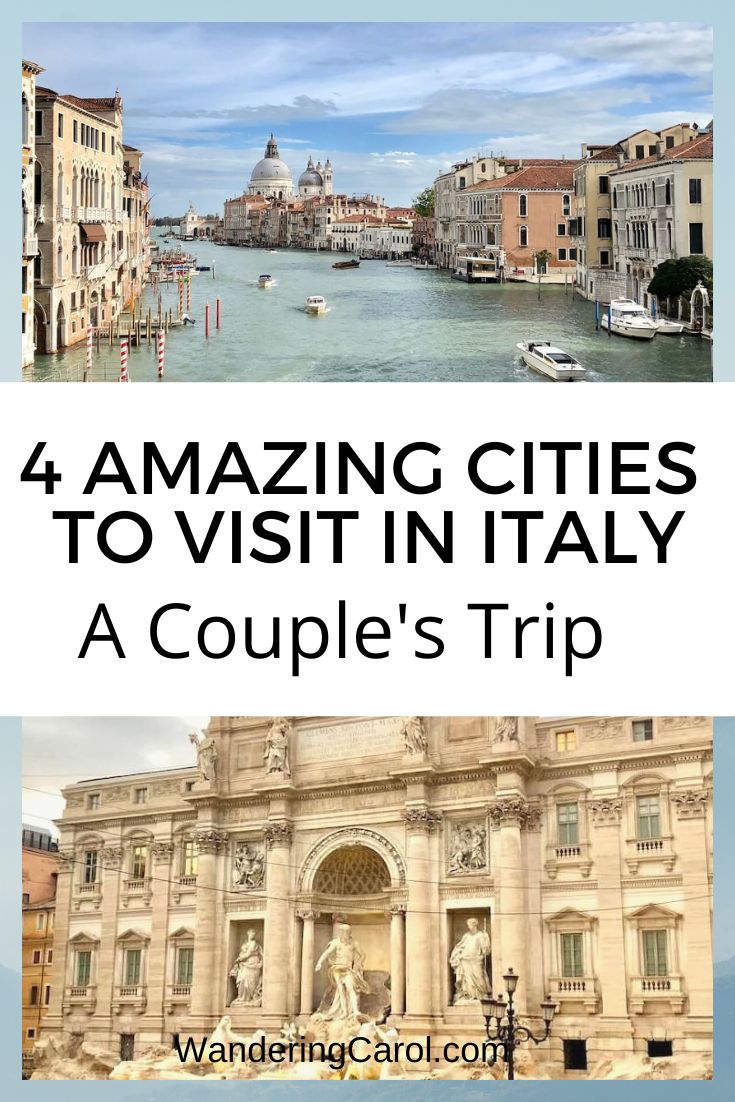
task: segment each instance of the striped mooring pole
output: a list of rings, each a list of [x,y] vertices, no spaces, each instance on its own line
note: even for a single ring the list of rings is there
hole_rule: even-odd
[[[161,379],[164,377],[165,360],[165,334],[163,330],[157,330],[157,351],[158,373],[158,378]]]
[[[186,278],[186,309],[189,313],[191,302],[191,274],[189,273]]]
[[[180,320],[183,312],[183,276],[179,276],[178,285],[178,316]]]
[[[93,350],[93,328],[90,324],[87,328],[86,341],[86,353],[84,377],[84,382],[87,382],[91,373],[92,368]]]
[[[129,382],[128,366],[129,344],[128,338],[123,338],[120,342],[120,361],[121,365],[120,370],[120,382]]]

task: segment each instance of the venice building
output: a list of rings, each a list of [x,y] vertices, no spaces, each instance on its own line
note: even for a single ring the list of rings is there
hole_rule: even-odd
[[[319,162],[315,165],[310,155],[305,169],[299,178],[297,188],[294,189],[291,171],[286,163],[280,157],[277,143],[272,132],[265,148],[264,156],[253,168],[247,190],[247,194],[275,200],[305,199],[331,195],[333,190],[333,172],[331,163],[328,158],[324,166]]]
[[[361,1010],[371,1016],[387,1009],[402,1038],[481,1039],[484,1029],[479,1002],[464,997],[450,957],[472,919],[485,934],[487,985],[499,992],[508,966],[520,973],[517,1006],[532,1022],[547,991],[559,1005],[551,1041],[533,1052],[559,1072],[627,1053],[710,1052],[712,1043],[712,727],[707,717],[215,717],[197,747],[197,762],[160,772],[86,780],[64,790],[51,999],[44,1030],[74,1033],[129,1055],[176,1036],[202,1038],[226,1012],[238,1033],[264,1028],[276,1037],[284,1020],[304,1022],[331,997],[324,972],[314,969],[337,924],[348,923],[363,955],[369,994],[362,995]],[[232,973],[246,942],[258,951],[245,988],[237,990]]]

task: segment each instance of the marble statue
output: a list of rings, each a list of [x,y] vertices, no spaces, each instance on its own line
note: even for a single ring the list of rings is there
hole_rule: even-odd
[[[329,964],[328,975],[335,988],[332,1004],[322,1017],[326,1020],[351,1018],[359,1015],[359,995],[369,993],[370,988],[364,977],[363,971],[364,957],[358,945],[352,938],[351,927],[345,923],[339,923],[336,936],[331,939],[315,966],[315,971],[320,971],[325,960]]]
[[[267,774],[281,774],[287,778],[291,775],[289,756],[289,735],[290,725],[284,717],[274,717],[267,735],[264,756]]]
[[[428,743],[424,732],[422,716],[402,717],[401,733],[404,739],[405,751],[409,754],[425,754],[428,747]]]
[[[486,850],[486,828],[479,823],[467,823],[455,826],[450,842],[447,871],[449,875],[454,875],[473,872],[485,869],[487,865]]]
[[[216,776],[217,747],[214,738],[205,734],[199,736],[195,733],[190,733],[189,738],[190,742],[196,747],[197,755],[197,764],[201,780],[211,782],[215,780]]]
[[[249,929],[231,969],[229,975],[234,979],[237,990],[237,996],[231,1002],[230,1006],[261,1006],[262,991],[263,955],[261,944],[257,941],[255,930]]]
[[[480,930],[478,920],[470,917],[467,921],[467,931],[452,950],[449,961],[455,975],[454,1005],[478,1000],[489,993],[490,988],[486,968],[486,960],[491,948],[489,936],[485,930]]]
[[[493,740],[496,743],[509,742],[518,740],[518,716],[502,716],[497,717]]]
[[[233,861],[232,878],[233,886],[251,889],[262,887],[265,879],[265,856],[263,847],[245,842],[236,847]]]

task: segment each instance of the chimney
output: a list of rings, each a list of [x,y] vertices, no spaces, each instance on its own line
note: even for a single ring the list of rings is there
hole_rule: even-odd
[[[664,140],[659,138],[656,143],[656,155],[658,160],[663,159],[665,151],[665,144]]]
[[[582,143],[581,146],[581,159],[586,159],[587,155],[587,143]]]
[[[620,169],[624,167],[625,161],[625,153],[621,150],[617,155],[617,167]]]

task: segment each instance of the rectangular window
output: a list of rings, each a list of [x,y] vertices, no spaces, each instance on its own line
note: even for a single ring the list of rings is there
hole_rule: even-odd
[[[99,793],[92,793],[88,795],[87,801],[87,805],[88,809],[93,810],[100,808],[100,797]]]
[[[611,220],[603,218],[604,219],[598,219],[597,224],[597,234],[598,238],[610,238],[612,235]]]
[[[78,144],[78,122],[75,118],[73,121],[73,142]]]
[[[147,802],[148,791],[147,787],[134,788],[134,803],[138,804],[142,804]]]
[[[106,152],[106,136],[105,132],[102,132],[101,138],[102,144],[102,153]]]
[[[667,944],[667,930],[660,929],[643,931],[644,976],[668,976]]]
[[[704,253],[703,236],[703,223],[689,223],[689,238],[690,254],[695,255],[701,255]]]
[[[579,932],[561,934],[561,945],[562,977],[580,977],[584,975],[583,947],[583,934]]]
[[[83,884],[90,885],[97,883],[97,861],[98,855],[96,850],[85,851],[84,857],[83,874]]]
[[[557,818],[558,840],[561,845],[577,844],[579,840],[578,823],[578,804],[575,802],[563,803],[557,805]]]
[[[46,918],[45,913],[42,912],[37,915],[36,922],[36,929],[41,932],[45,927],[46,922]]]
[[[566,223],[558,223],[557,226],[557,236],[566,236],[566,229],[567,231]]]
[[[111,153],[115,154],[115,137],[111,135]]]
[[[50,948],[47,950],[46,961],[47,964],[51,964],[53,961],[53,950],[54,949]]]
[[[689,180],[689,203],[701,204],[702,200],[702,183],[701,179],[693,179],[695,178]]]
[[[76,959],[75,980],[75,985],[81,987],[85,988],[89,985],[91,972],[91,950],[77,951]]]
[[[32,962],[35,966],[41,963],[41,950],[39,949],[33,951]]]
[[[27,1030],[27,1039],[34,1039],[36,1036],[36,1031],[35,1027],[29,1027]]]
[[[637,145],[635,148],[636,159],[643,159],[645,155],[645,147],[642,145]]]
[[[632,736],[634,742],[652,741],[653,737],[653,724],[652,719],[646,719],[644,720],[634,721],[632,725]]]
[[[610,263],[610,254],[608,250],[600,250],[599,257],[600,255],[600,267],[609,267]]]
[[[132,880],[140,880],[144,879],[146,875],[147,855],[148,851],[146,845],[135,845],[132,850],[131,873]]]
[[[563,261],[567,260],[567,250],[564,248],[558,248],[558,260]]]
[[[58,118],[58,137],[63,139],[64,125],[64,119],[63,114],[59,113]]]
[[[23,893],[22,900],[22,904],[25,906],[30,904],[30,894],[28,893]]]
[[[637,815],[637,838],[642,839],[659,839],[661,834],[660,825],[660,804],[658,795],[650,795],[648,796],[638,796],[636,801]]]
[[[564,1065],[565,1070],[583,1071],[588,1069],[586,1040],[574,1039],[563,1039]]]
[[[184,843],[183,852],[182,875],[188,877],[197,875],[198,857],[196,847],[196,841],[189,840]]]
[[[51,990],[50,985],[46,985],[44,992],[44,1005],[48,1006],[50,1004]]]
[[[125,951],[124,972],[124,979],[123,981],[126,986],[136,986],[140,983],[141,960],[141,949],[129,949]]]
[[[576,749],[576,731],[562,731],[555,734],[555,743],[557,752],[564,753]]]
[[[35,136],[43,136],[43,112],[40,110],[35,110]]]
[[[32,985],[30,989],[30,1005],[38,1005],[39,999],[39,985]]]
[[[183,947],[178,950],[177,963],[177,984],[181,985],[190,986],[193,979],[193,958],[194,950],[190,947]]]
[[[609,194],[610,186],[609,176],[604,175],[599,177],[599,194],[605,195]]]
[[[667,135],[666,138],[666,148],[668,149],[673,148],[675,143],[675,139],[673,135]]]
[[[577,247],[573,247],[569,249],[568,254],[570,260],[577,260]]]
[[[653,145],[649,145],[648,148],[648,154],[649,156],[653,156],[657,153],[657,148],[655,144]]]

